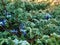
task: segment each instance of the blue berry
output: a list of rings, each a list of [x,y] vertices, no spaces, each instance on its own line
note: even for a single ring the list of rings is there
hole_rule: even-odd
[[[20,29],[24,29],[24,23],[21,23],[20,25]]]
[[[26,34],[26,30],[22,29],[20,29],[20,30],[25,37]]]
[[[22,32],[24,36],[26,36],[26,32]]]
[[[24,27],[25,29],[24,25],[25,27],[24,23],[21,23],[20,26],[20,30],[25,37],[26,33],[26,29],[25,31]]]
[[[5,20],[0,20],[0,26],[5,26],[6,20],[4,19]]]
[[[18,31],[14,29],[9,32],[15,33],[19,32]]]
[[[46,18],[47,20],[51,18],[51,16],[48,12],[45,16],[45,20]]]
[[[11,13],[10,13],[5,10],[4,11],[4,15],[8,18],[12,17],[11,16]]]
[[[11,14],[8,12],[7,11],[6,17],[9,18],[11,17]]]

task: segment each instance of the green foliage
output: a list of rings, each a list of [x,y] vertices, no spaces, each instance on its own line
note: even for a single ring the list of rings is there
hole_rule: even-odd
[[[6,45],[22,45],[25,44],[25,45],[30,45],[30,43],[27,42],[27,40],[22,40],[21,36],[20,38],[17,38],[17,36],[16,35],[11,35],[11,33],[9,34],[10,33],[5,31],[5,32],[0,32],[0,36],[2,35],[3,37],[0,37],[0,45],[4,45],[5,43]],[[56,33],[52,33],[52,34],[50,34],[50,36],[47,35],[42,35],[41,38],[39,37],[39,38],[35,39],[35,41],[36,43],[34,43],[33,45],[59,45],[60,44],[60,35],[56,34]],[[5,37],[3,35],[5,35]],[[14,39],[12,39],[14,37]],[[6,34],[3,34],[6,33]],[[9,36],[6,36],[9,35]],[[8,34],[6,35],[6,34]]]
[[[55,6],[55,7],[52,11],[51,13],[50,10],[47,12],[45,11],[50,7],[50,3],[44,2],[39,3],[29,2],[21,2],[21,0],[17,1],[18,0],[14,0],[13,2],[10,0],[1,0],[3,1],[0,0],[0,45],[60,45],[60,6]],[[21,27],[20,25],[21,23]],[[46,16],[47,15],[49,16]],[[52,17],[49,17],[50,16]]]

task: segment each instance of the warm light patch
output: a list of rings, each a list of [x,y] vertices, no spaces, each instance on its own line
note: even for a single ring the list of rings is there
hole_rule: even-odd
[[[15,0],[10,0],[13,2]]]
[[[43,0],[38,0],[36,1],[41,2]]]

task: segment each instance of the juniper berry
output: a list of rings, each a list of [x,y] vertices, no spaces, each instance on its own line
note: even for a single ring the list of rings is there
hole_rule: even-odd
[[[20,25],[20,29],[24,29],[24,23],[21,23]]]
[[[18,31],[14,29],[9,32],[15,33],[19,32]]]
[[[2,19],[4,20],[0,20],[0,24],[1,26],[5,26],[6,20],[7,19]]]
[[[26,34],[26,30],[22,29],[20,29],[20,30],[25,37]]]
[[[45,20],[46,18],[47,20],[51,18],[51,16],[48,12],[45,16]]]

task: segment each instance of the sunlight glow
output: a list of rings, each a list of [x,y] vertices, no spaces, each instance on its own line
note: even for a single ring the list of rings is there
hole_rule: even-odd
[[[14,2],[14,0],[11,0],[11,2]]]

